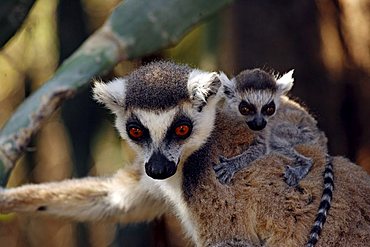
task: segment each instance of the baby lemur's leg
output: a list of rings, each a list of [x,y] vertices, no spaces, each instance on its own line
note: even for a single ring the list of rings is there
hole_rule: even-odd
[[[227,158],[220,156],[220,164],[215,164],[213,168],[214,168],[218,180],[223,184],[231,183],[230,182],[236,172],[248,166],[252,162],[265,154],[266,154],[266,147],[265,140],[263,135],[257,135],[255,141],[250,145],[248,149],[241,154],[231,158]]]
[[[282,154],[288,157],[293,160],[294,164],[294,166],[292,166],[288,165],[285,170],[284,178],[286,183],[291,186],[295,186],[298,185],[299,181],[301,180],[307,175],[311,168],[313,163],[312,159],[305,156],[299,153],[293,148],[291,146],[287,146],[285,147],[281,147],[281,149],[271,149],[271,151],[276,152],[280,154]]]
[[[113,177],[105,178],[92,178],[74,179],[50,183],[25,185],[20,187],[0,190],[0,213],[19,212],[32,212],[70,218],[84,221],[87,220],[97,220],[105,218],[117,218],[125,222],[135,222],[153,219],[153,218],[162,214],[165,207],[163,206],[164,202],[159,199],[152,198],[145,183],[140,179],[140,175],[129,172],[121,171]]]
[[[271,152],[276,152],[284,155],[293,160],[295,166],[287,166],[284,176],[286,183],[291,186],[295,186],[307,175],[311,168],[313,163],[312,159],[305,156],[296,151],[293,147],[295,145],[307,143],[311,142],[313,137],[313,133],[306,128],[301,128],[298,126],[293,126],[289,124],[283,124],[278,126],[271,131],[271,135],[269,145]]]

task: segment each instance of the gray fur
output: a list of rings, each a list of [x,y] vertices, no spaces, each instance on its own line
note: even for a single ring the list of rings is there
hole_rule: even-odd
[[[213,167],[215,171],[220,182],[224,184],[230,183],[231,180],[235,173],[248,165],[253,161],[267,153],[264,137],[263,135],[258,135],[256,140],[246,151],[239,155],[228,159],[222,156],[220,158],[220,163]]]
[[[176,65],[170,62],[161,61],[159,62],[151,63],[138,69],[132,73],[127,78],[126,90],[130,93],[126,94],[125,104],[126,108],[136,108],[156,110],[162,110],[174,107],[180,104],[180,102],[189,101],[190,96],[187,87],[187,83],[189,74],[192,70],[188,65]]]
[[[294,146],[302,144],[314,142],[315,138],[314,132],[310,130],[307,126],[301,125],[296,126],[290,123],[281,123],[271,127],[271,134],[269,142],[269,147],[272,152],[276,152],[284,155],[292,159],[295,165],[296,166],[287,166],[284,176],[285,180],[289,185],[294,186],[298,184],[308,173],[311,167],[313,162],[311,158],[306,157],[295,150]]]
[[[254,247],[255,245],[249,241],[248,240],[233,238],[235,239],[225,240],[215,244],[210,245],[209,247]]]
[[[274,76],[269,74],[262,70],[258,69],[253,69],[251,70],[245,70],[240,73],[236,76],[236,80],[239,82],[236,86],[236,90],[242,92],[242,91],[251,90],[269,90],[275,93],[277,89],[276,85],[275,78]]]
[[[244,118],[247,124],[255,118],[263,118],[267,123],[266,127],[262,130],[258,131],[256,139],[245,152],[235,157],[228,158],[220,157],[220,163],[214,166],[214,169],[218,178],[221,183],[226,184],[230,182],[234,174],[241,169],[250,165],[250,163],[264,155],[271,152],[275,152],[285,156],[293,161],[294,166],[287,166],[284,176],[286,183],[291,186],[296,186],[308,173],[313,163],[312,159],[306,157],[295,150],[294,146],[301,144],[305,144],[315,142],[319,138],[320,133],[315,124],[311,123],[309,114],[300,116],[303,117],[299,123],[294,123],[283,118],[273,115],[269,116],[262,114],[261,110],[263,105],[274,100],[276,107],[275,113],[279,115],[279,107],[281,99],[286,92],[280,93],[275,77],[259,69],[242,71],[233,81],[236,84],[232,87],[228,87],[226,91],[234,89],[234,92],[227,93],[226,97],[231,113]],[[256,111],[255,115],[241,115],[238,111],[237,106],[243,101],[254,104]]]

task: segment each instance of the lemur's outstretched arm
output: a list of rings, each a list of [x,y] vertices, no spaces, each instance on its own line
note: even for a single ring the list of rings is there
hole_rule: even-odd
[[[164,201],[159,198],[154,198],[149,193],[139,172],[122,170],[112,177],[100,178],[91,177],[80,179],[72,179],[59,182],[26,185],[16,188],[0,190],[0,213],[17,212],[28,212],[52,215],[57,216],[71,218],[84,221],[114,218],[126,223],[150,220],[161,215],[166,208]]]

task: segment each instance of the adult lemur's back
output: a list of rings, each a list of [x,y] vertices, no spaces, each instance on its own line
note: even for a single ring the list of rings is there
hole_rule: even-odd
[[[271,154],[255,162],[248,168],[236,174],[231,186],[225,186],[217,182],[212,167],[212,162],[217,162],[220,154],[229,157],[238,154],[244,150],[252,140],[249,130],[245,125],[236,122],[234,118],[219,112],[216,118],[216,124],[212,136],[204,147],[189,158],[183,169],[184,175],[184,182],[183,186],[186,200],[192,209],[198,226],[198,230],[204,241],[202,245],[226,246],[230,243],[240,246],[304,246],[307,240],[316,215],[323,189],[323,173],[327,162],[325,148],[320,145],[303,145],[296,148],[301,152],[314,160],[314,165],[307,177],[302,180],[298,188],[292,188],[285,183],[283,177],[285,164],[289,161],[282,156]],[[340,157],[335,157],[333,161],[335,173],[335,187],[332,204],[327,221],[317,246],[365,246],[370,239],[370,197],[365,195],[370,194],[370,177],[359,167]],[[284,107],[299,109],[299,105],[292,101],[286,101]],[[321,144],[326,144],[324,136]],[[350,196],[352,190],[357,192]]]

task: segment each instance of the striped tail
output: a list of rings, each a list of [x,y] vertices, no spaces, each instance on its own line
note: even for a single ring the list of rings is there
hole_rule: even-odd
[[[306,247],[311,247],[315,246],[317,242],[323,227],[326,221],[328,211],[329,211],[333,194],[334,186],[334,177],[332,159],[330,156],[327,156],[327,161],[324,173],[324,188],[319,207],[317,215],[309,236],[309,240],[307,242]]]

